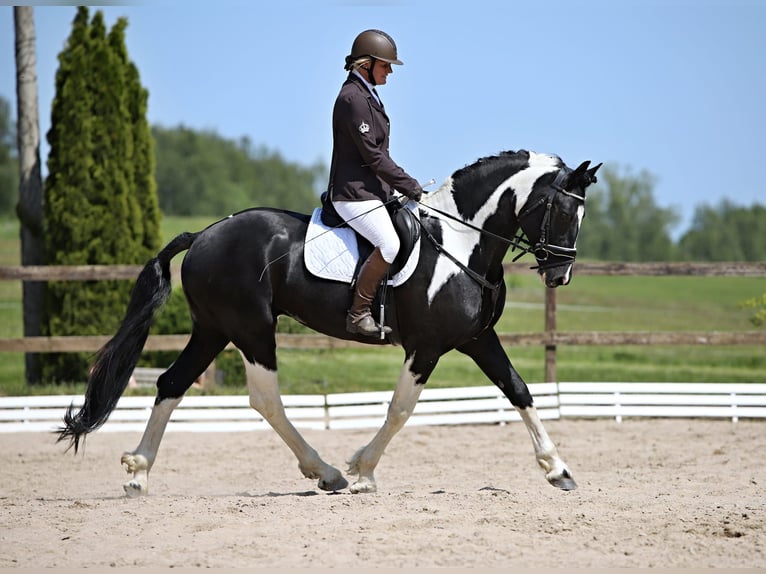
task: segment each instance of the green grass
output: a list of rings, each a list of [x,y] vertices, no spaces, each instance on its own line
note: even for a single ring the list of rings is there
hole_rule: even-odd
[[[576,275],[570,285],[557,290],[557,328],[561,331],[740,331],[756,329],[748,320],[750,312],[741,308],[742,301],[766,292],[766,278],[726,277],[613,277]],[[676,346],[662,347],[640,346],[560,346],[558,350],[558,379],[572,381],[605,381],[766,382],[766,349],[749,346]],[[371,348],[358,350],[281,350],[279,356],[280,384],[285,393],[326,393],[393,389],[403,360],[401,348]],[[511,278],[506,310],[498,325],[497,331],[514,333],[541,332],[544,328],[544,289],[537,277],[524,275]],[[23,353],[0,353],[0,395],[43,394],[54,392],[81,393],[82,385],[66,387],[40,386],[29,389],[23,382]],[[451,352],[441,359],[429,382],[429,386],[464,386],[490,384],[477,367],[460,353]],[[0,281],[0,337],[18,337],[22,335],[21,282]],[[514,365],[528,383],[544,380],[544,350],[535,346],[506,349]],[[0,265],[16,265],[19,261],[18,227],[16,221],[0,221]],[[166,218],[163,222],[163,242],[183,231],[198,231],[217,218]],[[244,381],[227,380],[227,384],[218,386],[215,392],[244,392]],[[133,393],[152,393],[145,389]]]

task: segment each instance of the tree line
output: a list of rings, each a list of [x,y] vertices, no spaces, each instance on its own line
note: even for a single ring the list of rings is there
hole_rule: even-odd
[[[150,128],[153,156],[147,159],[153,167],[153,181],[144,184],[156,192],[162,214],[173,216],[222,216],[255,206],[266,206],[301,211],[309,211],[318,204],[318,194],[327,181],[327,167],[320,161],[307,166],[283,159],[279,152],[271,150],[263,145],[255,146],[247,136],[236,140],[227,139],[210,130],[201,131],[182,126],[170,128],[155,125]],[[0,218],[15,218],[18,199],[19,180],[15,123],[12,118],[10,102],[0,95]]]
[[[182,126],[171,128],[153,126],[152,133],[155,145],[157,193],[163,214],[181,216],[222,216],[255,206],[266,206],[299,211],[309,211],[318,205],[318,190],[322,184],[326,184],[326,167],[320,162],[307,167],[284,160],[279,153],[262,146],[254,146],[247,136],[235,141],[226,139],[211,131],[198,131]]]
[[[637,174],[613,165],[606,165],[599,174],[599,183],[589,189],[585,220],[578,243],[579,255],[587,259],[636,262],[649,261],[766,261],[766,205],[741,206],[724,199],[716,205],[700,204],[696,206],[690,227],[674,241],[673,231],[679,219],[675,209],[659,207],[654,196],[654,179],[650,173],[642,171]],[[268,206],[307,212],[318,205],[318,196],[327,181],[327,166],[321,162],[305,165],[286,161],[279,153],[263,145],[254,145],[249,138],[227,139],[210,130],[202,131],[183,126],[165,127],[155,125],[151,127],[154,154],[156,191],[161,214],[175,216],[223,216],[255,206]],[[8,100],[0,96],[0,217],[14,218],[18,192],[18,174],[14,126]]]

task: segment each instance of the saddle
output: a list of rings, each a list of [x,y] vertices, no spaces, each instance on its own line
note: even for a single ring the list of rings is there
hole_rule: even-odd
[[[410,209],[404,206],[398,201],[392,201],[385,206],[391,218],[400,241],[400,249],[389,271],[389,276],[393,278],[405,269],[420,238],[421,230],[417,215]],[[333,229],[347,228],[353,231],[349,225],[339,216],[329,198],[329,192],[324,192],[321,196],[321,222],[326,226]],[[357,240],[358,252],[358,260],[353,275],[352,284],[355,280],[361,266],[373,250],[374,246],[362,236],[354,231]]]

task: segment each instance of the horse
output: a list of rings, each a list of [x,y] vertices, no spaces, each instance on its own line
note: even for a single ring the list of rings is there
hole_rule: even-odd
[[[170,416],[190,386],[231,341],[244,361],[249,403],[273,428],[296,456],[300,472],[324,491],[335,492],[348,488],[353,493],[371,493],[377,490],[374,472],[387,445],[404,426],[440,357],[453,349],[470,357],[489,380],[500,388],[521,417],[531,437],[535,458],[550,484],[565,491],[576,488],[576,482],[539,419],[528,387],[508,358],[494,328],[504,309],[506,292],[503,262],[509,250],[533,254],[541,280],[549,288],[569,284],[576,255],[576,240],[583,220],[586,188],[595,181],[598,168],[585,161],[573,170],[557,156],[519,149],[485,157],[452,173],[435,191],[423,195],[417,207],[422,235],[418,245],[418,264],[405,283],[389,288],[388,313],[391,331],[383,338],[347,333],[345,319],[353,291],[343,282],[316,277],[307,270],[303,255],[309,215],[267,207],[256,207],[228,216],[198,232],[184,232],[172,239],[140,272],[133,287],[124,317],[116,333],[96,354],[79,412],[70,405],[56,434],[76,453],[81,440],[105,423],[125,389],[145,343],[155,314],[170,294],[170,260],[185,250],[180,277],[193,322],[189,340],[172,365],[157,378],[155,401],[138,447],[122,455],[121,462],[131,477],[123,487],[128,497],[147,495],[149,475]],[[340,470],[326,463],[287,419],[278,388],[275,326],[283,314],[314,330],[332,337],[377,345],[400,345],[405,357],[383,424],[368,444],[356,451],[347,463],[351,486]]]

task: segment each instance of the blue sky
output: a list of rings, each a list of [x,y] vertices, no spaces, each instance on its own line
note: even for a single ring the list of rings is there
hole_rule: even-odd
[[[212,130],[229,139],[248,136],[252,142],[280,152],[285,159],[307,165],[319,160],[330,162],[332,105],[345,75],[343,61],[357,32],[380,27],[395,37],[404,66],[396,68],[380,92],[392,121],[391,156],[415,178],[440,181],[465,164],[503,150],[524,149],[557,154],[571,167],[586,159],[610,164],[626,175],[647,171],[655,178],[654,197],[658,205],[677,209],[682,218],[675,234],[687,229],[696,205],[716,205],[724,198],[743,206],[766,203],[766,177],[760,168],[766,149],[766,0],[587,0],[524,2],[509,0],[475,0],[471,2],[412,0],[310,0],[186,2],[168,1],[90,8],[103,11],[109,27],[121,16],[128,17],[127,47],[149,93],[150,123]],[[35,8],[41,127],[43,134],[48,130],[58,54],[65,45],[76,9],[71,6],[40,6]],[[12,8],[4,5],[0,9],[0,94],[15,103],[15,75]]]

